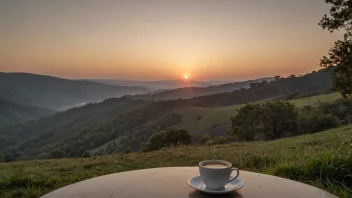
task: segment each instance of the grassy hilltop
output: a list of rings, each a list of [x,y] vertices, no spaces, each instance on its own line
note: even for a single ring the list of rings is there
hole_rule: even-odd
[[[242,104],[238,105],[227,106],[213,107],[205,107],[183,106],[173,109],[172,112],[180,116],[180,123],[175,124],[175,127],[182,128],[187,130],[191,132],[192,136],[197,139],[201,137],[201,135],[206,133],[213,137],[220,136],[224,136],[231,127],[230,118],[231,116],[235,116],[237,114],[237,110],[246,105],[247,104]],[[318,105],[318,101],[323,102],[331,102],[342,97],[337,93],[329,93],[331,94],[326,94],[292,100],[288,101],[294,103],[299,107],[302,107],[306,105],[310,105],[314,106]],[[123,136],[111,140],[100,146],[89,151],[93,154],[103,148],[107,148],[110,143],[115,142],[125,142],[127,137]],[[257,102],[262,103],[268,101],[269,99],[263,100]]]
[[[230,127],[230,117],[236,115],[238,109],[246,105],[245,104],[236,105],[219,107],[184,107],[173,110],[182,117],[181,122],[177,127],[186,129],[192,132],[192,136],[198,136],[204,132],[212,133],[218,135],[224,135]],[[317,105],[318,101],[323,102],[331,102],[341,97],[340,93],[331,93],[329,94],[319,95],[292,100],[289,101],[300,107],[307,105]],[[268,100],[263,100],[258,102],[264,102]]]
[[[37,197],[66,185],[97,176],[131,170],[158,167],[187,166],[196,166],[199,161],[206,159],[219,158],[230,161],[235,166],[241,169],[275,175],[299,181],[330,191],[340,197],[351,197],[352,191],[352,151],[350,147],[352,140],[352,125],[342,127],[314,134],[300,136],[265,142],[248,142],[208,146],[194,146],[175,148],[166,148],[158,151],[147,153],[135,153],[86,158],[49,160],[24,161],[9,163],[0,163],[0,197]]]

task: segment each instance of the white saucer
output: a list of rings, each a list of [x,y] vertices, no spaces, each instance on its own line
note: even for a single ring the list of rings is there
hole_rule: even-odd
[[[238,178],[231,182],[225,185],[226,186],[222,189],[218,190],[207,189],[201,178],[201,176],[197,176],[192,178],[188,181],[189,186],[195,189],[205,193],[212,194],[223,194],[231,192],[239,189],[243,186],[244,182],[239,178]],[[231,177],[232,179],[232,176]]]

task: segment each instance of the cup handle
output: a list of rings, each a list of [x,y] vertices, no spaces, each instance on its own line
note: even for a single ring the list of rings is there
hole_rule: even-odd
[[[232,169],[231,172],[231,174],[234,170],[235,171],[237,172],[236,176],[229,180],[227,183],[234,181],[239,175],[239,169],[237,168],[230,168]]]

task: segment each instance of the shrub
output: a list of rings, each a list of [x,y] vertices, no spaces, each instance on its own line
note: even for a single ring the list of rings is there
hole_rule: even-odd
[[[316,130],[314,131],[320,131],[331,128],[337,127],[340,123],[338,119],[334,115],[330,114],[324,114],[317,116],[316,125]]]

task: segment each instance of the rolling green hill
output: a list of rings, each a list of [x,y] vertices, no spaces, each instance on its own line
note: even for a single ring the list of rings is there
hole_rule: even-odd
[[[0,127],[3,127],[7,125],[11,125],[16,124],[23,123],[43,117],[52,115],[56,112],[55,111],[43,108],[36,107],[32,106],[28,106],[11,102],[2,98],[0,98]]]
[[[56,114],[50,117],[41,118],[37,121],[31,122],[24,124],[10,127],[0,130],[0,137],[8,139],[12,142],[12,146],[5,148],[0,147],[0,151],[4,148],[3,152],[11,152],[14,150],[20,155],[24,154],[32,156],[40,151],[40,148],[62,141],[63,142],[72,135],[83,129],[93,125],[105,123],[117,118],[120,115],[133,109],[141,107],[147,104],[147,102],[125,98],[113,98],[105,100],[101,103],[93,104],[88,104],[82,107],[75,108],[62,112]],[[26,153],[18,153],[18,152],[25,152]]]
[[[128,94],[136,94],[147,93],[148,89],[141,87],[129,87],[108,85],[85,81],[64,79],[48,76],[24,73],[0,73],[0,97],[1,97],[10,101],[22,104],[61,110],[70,108],[81,105],[85,103],[101,101],[107,98],[122,96]]]
[[[255,83],[251,85],[251,88],[247,89],[242,89],[236,90],[232,92],[226,93],[215,94],[192,98],[187,100],[179,100],[179,103],[187,104],[187,105],[203,107],[225,106],[229,106],[239,104],[243,104],[257,101],[271,98],[274,99],[274,98],[284,100],[292,99],[310,96],[317,95],[324,93],[331,93],[332,81],[331,70],[321,69],[321,70],[306,74],[302,76],[292,76],[285,78],[280,78],[270,82],[270,83],[264,81],[260,83]]]
[[[107,174],[139,169],[161,167],[190,166],[197,166],[198,162],[207,159],[223,159],[231,162],[234,166],[244,170],[259,172],[284,177],[309,184],[329,191],[342,198],[350,198],[352,179],[352,155],[350,145],[352,141],[352,125],[313,134],[305,135],[265,142],[247,142],[208,146],[194,146],[174,148],[166,148],[155,152],[112,155],[89,158],[23,161],[10,163],[0,163],[0,197],[18,197],[18,193],[26,197],[39,197],[44,194],[59,188],[82,180]]]
[[[230,128],[230,117],[237,115],[237,110],[246,104],[240,104],[242,105],[237,105],[221,107],[202,107],[182,106],[175,108],[171,109],[171,113],[172,112],[180,117],[178,122],[176,122],[172,127],[182,128],[188,130],[196,141],[204,134],[207,134],[211,137],[225,136]],[[92,154],[101,153],[101,150],[111,150],[112,144],[116,144],[113,152],[125,152],[123,151],[130,147],[128,143],[129,139],[125,136],[118,136],[109,141],[95,148],[88,150]],[[289,101],[295,103],[298,107],[302,107],[306,105],[310,105],[314,106],[321,102],[331,102],[342,97],[337,93],[333,93],[329,94],[321,95],[291,100]],[[148,135],[144,134],[147,130],[136,130],[141,132],[140,137],[144,140],[148,139]],[[268,100],[257,101],[259,104]],[[142,126],[144,127],[148,126],[148,122]],[[158,130],[154,130],[154,132],[158,132]],[[138,142],[143,143],[143,140]],[[134,148],[132,151],[136,151]]]
[[[181,123],[177,125],[177,127],[186,129],[192,132],[195,137],[199,137],[202,133],[207,133],[211,136],[217,136],[226,134],[230,127],[230,117],[236,115],[238,109],[244,106],[244,104],[240,104],[242,105],[237,105],[221,107],[186,107],[175,109],[174,111],[181,116]],[[330,102],[342,97],[339,93],[332,93],[330,94],[320,95],[309,97],[292,100],[289,101],[295,103],[299,107],[306,105],[315,105],[319,102]],[[263,102],[267,100],[265,100],[257,102]]]

